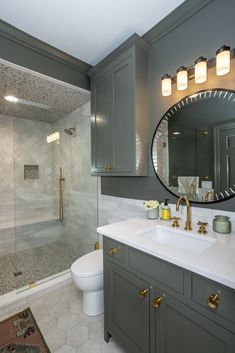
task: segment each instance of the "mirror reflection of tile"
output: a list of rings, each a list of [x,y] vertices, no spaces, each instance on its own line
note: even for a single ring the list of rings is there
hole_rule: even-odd
[[[39,165],[24,165],[24,179],[39,179]]]

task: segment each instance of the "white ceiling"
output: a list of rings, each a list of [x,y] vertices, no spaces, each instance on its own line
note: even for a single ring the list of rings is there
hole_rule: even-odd
[[[135,32],[142,35],[184,1],[180,0],[76,0],[0,0],[0,13],[1,19],[24,31],[29,34],[62,50],[67,53],[88,63],[94,65]]]

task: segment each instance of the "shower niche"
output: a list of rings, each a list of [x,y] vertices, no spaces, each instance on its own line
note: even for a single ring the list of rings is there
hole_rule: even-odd
[[[25,181],[27,179],[39,179],[39,165],[24,165],[24,177]]]

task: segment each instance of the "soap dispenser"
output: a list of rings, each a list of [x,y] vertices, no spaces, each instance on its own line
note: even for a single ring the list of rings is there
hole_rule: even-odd
[[[171,218],[171,210],[168,204],[168,200],[170,199],[165,199],[164,205],[162,207],[162,219],[165,220],[170,220]]]

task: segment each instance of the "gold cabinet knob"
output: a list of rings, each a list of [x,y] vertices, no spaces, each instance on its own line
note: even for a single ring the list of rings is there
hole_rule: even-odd
[[[112,171],[113,168],[112,165],[106,165],[105,168],[106,171]]]
[[[163,301],[163,297],[155,297],[157,298],[153,299],[152,304],[154,308],[158,309]]]
[[[109,249],[108,252],[109,255],[113,255],[117,253],[118,252],[120,248],[118,247],[113,247]]]
[[[147,288],[143,288],[145,289],[141,289],[138,293],[138,297],[141,299],[143,299],[147,296],[148,292],[148,289]]]
[[[211,294],[208,298],[208,299],[207,303],[210,308],[214,310],[217,309],[220,300],[219,295],[215,294]]]

